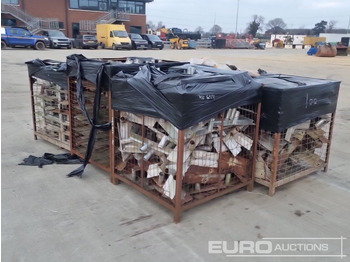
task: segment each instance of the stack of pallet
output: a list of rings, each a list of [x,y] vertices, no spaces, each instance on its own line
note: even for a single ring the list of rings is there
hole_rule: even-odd
[[[62,69],[62,63],[54,61],[41,61],[35,60],[30,62],[27,62],[29,75],[30,85],[32,110],[34,133],[35,140],[39,137],[62,148],[69,150],[70,148],[70,129],[69,108],[68,93],[66,83],[66,77],[64,69]]]
[[[36,124],[36,135],[48,140],[52,141],[62,148],[69,149],[70,138],[69,127],[69,111],[67,94],[67,90],[62,89],[62,88],[54,83],[39,79],[36,79],[33,86]]]

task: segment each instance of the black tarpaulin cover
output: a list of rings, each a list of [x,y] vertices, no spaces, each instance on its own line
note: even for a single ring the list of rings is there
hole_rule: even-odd
[[[58,85],[64,89],[67,89],[67,77],[66,72],[67,66],[66,68],[66,63],[52,60],[44,60],[36,59],[34,60],[25,62],[26,65],[27,63],[28,73],[30,77],[35,77],[48,81],[52,82]]]
[[[67,56],[68,75],[76,77],[77,83],[77,92],[78,102],[83,112],[90,123],[91,127],[88,143],[83,165],[69,173],[67,177],[77,176],[81,176],[92,154],[94,145],[96,139],[97,129],[106,130],[110,129],[110,123],[99,124],[99,119],[100,99],[103,90],[108,90],[111,85],[111,76],[121,71],[131,74],[137,74],[141,65],[147,63],[153,63],[154,59],[145,58],[119,59],[110,59],[115,61],[88,59],[82,55],[75,55]],[[93,109],[93,115],[91,119],[85,107],[85,98],[83,84],[84,79],[94,83],[96,86]],[[159,63],[159,67],[167,68],[171,65],[178,65],[184,63],[172,63],[168,64]]]
[[[239,71],[219,70],[209,67],[187,65],[170,67],[166,73],[151,65],[143,65],[136,75],[119,72],[112,80],[112,105],[113,109],[151,116],[167,120],[180,129],[185,129],[194,125],[202,121],[207,120],[229,108],[253,104],[260,102],[260,84],[256,82],[245,72]],[[186,72],[194,71],[190,73]]]
[[[262,95],[262,110],[260,127],[266,131],[277,132],[281,132],[288,128],[319,116],[326,114],[335,112],[336,110],[340,81],[329,80],[287,75],[275,74],[268,74],[256,78],[257,81],[264,84]]]
[[[95,84],[96,84],[97,75],[100,67],[104,64],[106,64],[106,62],[101,60],[95,59],[89,59],[84,56],[80,54],[72,54],[74,55],[67,56],[66,60],[67,66],[67,74],[69,77],[73,76],[77,77],[81,77],[81,79],[85,79]]]
[[[110,79],[116,74],[121,71],[125,73],[132,74],[136,74],[139,70],[140,66],[144,64],[150,64],[154,65],[162,70],[166,70],[171,66],[181,65],[185,64],[184,62],[166,61],[149,57],[124,57],[120,58],[100,59],[90,59],[80,54],[74,54],[67,57],[67,72],[68,76],[78,76],[91,82],[96,84],[97,74],[100,67],[103,66],[103,72],[101,80],[101,88],[104,90],[108,90],[110,86]]]

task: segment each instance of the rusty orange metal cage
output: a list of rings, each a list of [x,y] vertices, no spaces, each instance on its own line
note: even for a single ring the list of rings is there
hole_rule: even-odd
[[[328,167],[331,143],[335,117],[335,113],[331,113],[314,118],[303,123],[291,127],[282,132],[277,133],[261,130],[259,138],[255,179],[256,182],[269,188],[269,196],[275,195],[276,188],[322,169],[326,172]]]
[[[172,211],[174,216],[174,222],[179,222],[181,218],[181,212],[220,196],[245,187],[249,190],[253,190],[256,150],[260,116],[260,104],[256,104],[229,109],[207,121],[201,122],[196,125],[184,130],[179,130],[166,120],[111,109],[110,114],[112,118],[111,163],[111,181],[115,184],[121,181],[133,187]]]

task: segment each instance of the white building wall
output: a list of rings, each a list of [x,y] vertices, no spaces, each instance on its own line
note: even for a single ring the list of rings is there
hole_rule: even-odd
[[[350,37],[350,34],[338,34],[326,33],[322,33],[318,36],[322,37],[326,37],[326,42],[335,43],[340,42],[342,37]]]

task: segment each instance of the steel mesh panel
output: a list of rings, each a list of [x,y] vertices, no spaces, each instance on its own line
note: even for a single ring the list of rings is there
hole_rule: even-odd
[[[184,147],[179,147],[179,130],[167,121],[146,116],[133,114],[128,112],[114,111],[114,119],[115,173],[119,176],[126,178],[134,183],[166,201],[174,205],[176,192],[176,175],[180,164],[183,168],[181,197],[182,205],[186,205],[213,195],[219,192],[241,184],[247,185],[252,179],[253,147],[256,127],[257,111],[257,104],[242,107],[229,109],[213,118],[184,130]],[[183,155],[183,163],[178,163],[178,153]]]
[[[33,109],[34,125],[35,135],[39,136],[43,139],[56,145],[66,149],[70,149],[70,136],[69,127],[70,123],[69,118],[68,92],[55,83],[33,77],[32,94],[33,92]]]
[[[276,172],[276,182],[299,174],[311,170],[323,169],[327,164],[327,152],[330,141],[330,128],[333,124],[331,114],[327,114],[310,120],[298,125],[292,127],[280,133],[274,133],[261,130],[258,146],[257,163],[257,168],[256,177],[269,182],[273,173]],[[272,156],[275,149],[276,157]]]

